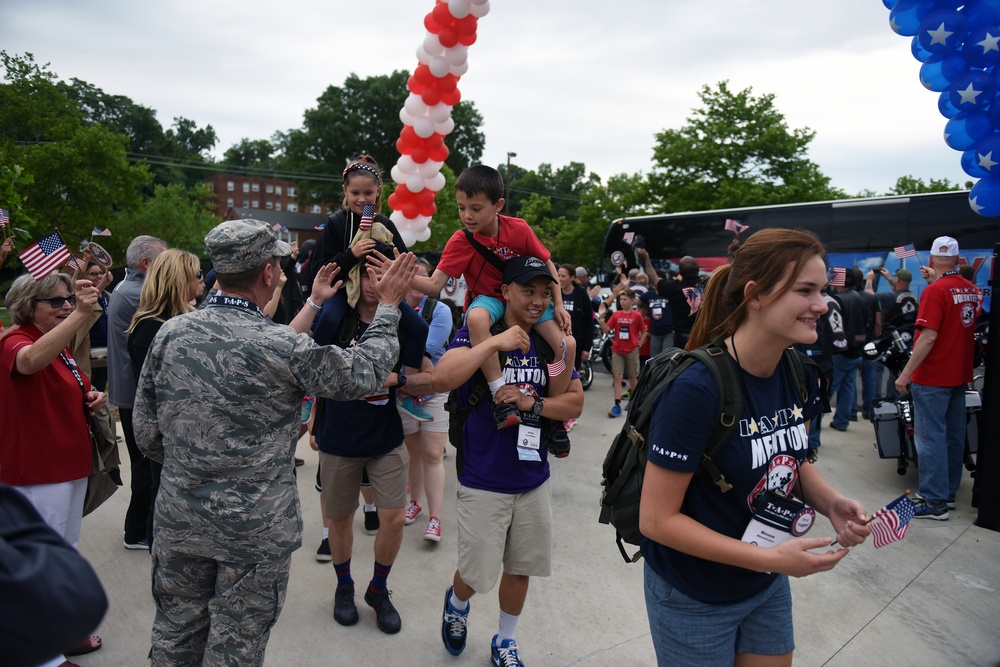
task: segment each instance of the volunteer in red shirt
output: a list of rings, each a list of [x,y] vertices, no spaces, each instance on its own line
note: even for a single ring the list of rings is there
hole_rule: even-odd
[[[622,380],[627,372],[631,392],[635,388],[639,371],[640,348],[645,339],[647,332],[642,315],[633,309],[636,294],[630,289],[625,289],[619,296],[620,309],[614,312],[606,323],[602,322],[602,331],[612,331],[612,361],[614,405],[608,413],[609,417],[619,417],[622,413],[620,404],[622,397]]]

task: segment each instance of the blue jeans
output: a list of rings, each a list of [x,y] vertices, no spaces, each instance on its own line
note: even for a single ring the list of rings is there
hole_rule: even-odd
[[[876,370],[876,391],[877,397],[883,397],[895,400],[900,396],[895,387],[895,383],[896,375],[889,371],[887,367],[880,362],[875,362]]]
[[[872,411],[872,402],[876,395],[876,369],[874,360],[862,358],[861,371],[861,391],[862,405],[861,409],[862,413],[870,418]],[[855,406],[852,412],[852,416],[857,416],[857,401],[855,401]]]
[[[812,449],[816,449],[820,447],[820,435],[822,427],[822,420],[823,414],[819,413],[812,421],[809,428],[808,443],[808,447]]]
[[[787,575],[779,575],[772,584],[750,598],[727,604],[704,603],[684,595],[654,571],[647,561],[644,566],[645,599],[652,640],[659,665],[697,665],[701,667],[732,667],[736,654],[783,655],[794,651],[794,639],[791,594]]]
[[[856,377],[862,361],[861,357],[849,358],[844,355],[833,355],[834,372],[830,390],[831,397],[836,396],[836,405],[831,424],[841,430],[846,430],[849,424],[852,406],[856,406]]]
[[[910,387],[914,405],[914,441],[918,458],[919,493],[931,504],[954,499],[961,481],[966,427],[965,386],[943,387],[923,385],[912,382]]]

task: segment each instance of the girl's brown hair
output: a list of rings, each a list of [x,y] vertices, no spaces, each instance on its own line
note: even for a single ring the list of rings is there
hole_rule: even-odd
[[[721,266],[713,272],[706,288],[686,349],[693,349],[719,337],[725,338],[732,334],[746,319],[748,302],[759,298],[782,284],[781,291],[774,294],[775,298],[790,290],[808,260],[815,256],[824,257],[825,248],[816,236],[803,230],[765,229],[752,234],[734,253],[732,264]],[[755,282],[749,293],[744,296],[744,286],[751,281]],[[786,277],[790,265],[792,272]]]

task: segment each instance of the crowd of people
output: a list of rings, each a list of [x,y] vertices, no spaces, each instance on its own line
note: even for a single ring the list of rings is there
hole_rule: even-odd
[[[404,625],[387,586],[406,528],[426,513],[424,540],[456,535],[457,565],[451,582],[442,582],[441,637],[448,654],[465,651],[472,597],[496,588],[501,612],[489,650],[493,665],[523,666],[516,633],[531,578],[552,574],[551,460],[570,454],[569,432],[585,404],[578,368],[590,358],[596,329],[611,335],[613,419],[628,414],[623,384],[633,391],[645,362],[677,347],[720,346],[741,377],[745,424],[715,459],[736,490],[723,496],[697,466],[713,425],[718,392],[704,370],[693,366],[655,398],[641,511],[647,611],[658,661],[729,665],[740,656],[763,664],[790,665],[793,646],[789,578],[830,570],[869,535],[866,509],[828,484],[816,468],[824,403],[834,398],[833,429],[844,431],[879,399],[912,392],[916,414],[915,439],[921,459],[917,517],[945,520],[961,480],[965,386],[972,376],[972,330],[983,295],[957,271],[958,245],[950,236],[935,239],[924,277],[931,283],[917,303],[909,270],[848,271],[832,290],[821,241],[803,232],[764,229],[731,246],[730,262],[706,276],[691,256],[666,273],[639,247],[639,267],[619,271],[606,296],[585,267],[557,266],[527,222],[504,214],[503,178],[489,166],[470,167],[456,179],[456,202],[464,228],[451,235],[436,266],[410,254],[390,219],[379,214],[383,174],[372,158],[362,155],[343,170],[343,201],[317,240],[298,246],[280,241],[269,224],[254,220],[223,221],[204,238],[212,269],[203,275],[200,259],[153,236],[138,236],[127,246],[125,277],[109,295],[110,269],[91,261],[74,274],[20,275],[5,297],[14,326],[0,338],[5,404],[0,426],[0,479],[27,499],[16,520],[48,526],[52,558],[71,558],[79,539],[92,459],[89,416],[108,402],[116,408],[132,474],[122,536],[124,549],[150,551],[153,618],[150,657],[153,665],[220,663],[259,666],[286,595],[291,555],[304,541],[295,474],[297,441],[307,432],[317,456],[323,534],[315,559],[334,565],[334,621],[346,627],[360,622],[352,570],[355,516],[363,499],[366,532],[375,533],[373,573],[361,594],[382,633],[397,634]],[[823,538],[782,538],[770,549],[754,542],[751,527],[763,500],[777,498],[795,508],[828,516],[840,547]],[[94,634],[107,600],[89,622],[24,649],[25,664],[73,665],[67,658],[102,647]],[[861,352],[889,327],[914,331],[914,355],[896,378]],[[750,457],[758,426],[780,412],[787,435],[765,457]],[[804,402],[793,387],[783,352],[790,345],[809,358],[809,397]],[[457,515],[443,516],[447,442],[456,447]],[[460,317],[439,295],[447,281],[464,276],[470,290]],[[100,600],[84,561],[77,582]],[[107,369],[89,363],[106,349]],[[48,438],[37,439],[37,423],[48,424]]]

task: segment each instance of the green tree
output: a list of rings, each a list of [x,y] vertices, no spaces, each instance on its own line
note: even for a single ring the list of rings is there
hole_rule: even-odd
[[[843,197],[843,193],[830,187],[830,181],[806,155],[815,133],[807,128],[789,129],[783,115],[775,107],[773,93],[754,98],[751,87],[738,92],[731,91],[726,80],[713,89],[704,85],[699,94],[703,106],[694,110],[680,130],[668,129],[657,134],[654,149],[655,168],[649,177],[650,193],[660,211],[693,210],[819,200]]]
[[[220,220],[214,213],[212,194],[204,183],[200,183],[188,188],[179,183],[155,186],[153,196],[144,200],[139,208],[117,215],[113,226],[114,236],[100,242],[117,258],[123,258],[125,249],[132,238],[142,234],[151,234],[164,240],[169,246],[183,249],[201,256],[205,255],[204,237]]]
[[[17,57],[0,51],[6,84],[0,85],[0,166],[10,172],[15,166],[32,179],[20,179],[14,187],[21,202],[21,217],[30,236],[37,238],[57,228],[72,251],[79,239],[88,239],[93,226],[105,227],[115,212],[137,207],[141,200],[140,189],[150,178],[146,166],[130,164],[126,158],[127,136],[114,133],[100,125],[86,123],[76,103],[55,84],[56,76],[44,66],[38,66],[30,53]]]
[[[408,95],[406,83],[410,73],[400,70],[388,75],[374,76],[363,79],[354,74],[349,75],[342,86],[330,86],[317,100],[317,106],[304,112],[302,128],[276,134],[276,142],[280,152],[278,166],[285,171],[323,176],[326,180],[299,180],[305,201],[339,201],[341,194],[339,176],[348,162],[361,154],[371,155],[385,171],[389,171],[400,156],[395,146],[402,127],[399,114]],[[471,103],[462,102],[452,110],[456,129],[445,139],[451,153],[446,164],[460,168],[480,158],[485,140],[479,128],[483,120]]]
[[[242,138],[240,142],[226,150],[223,157],[223,166],[232,168],[268,170],[273,169],[273,162],[277,147],[270,141],[261,139],[253,140]]]
[[[922,179],[914,177],[911,175],[906,175],[898,178],[894,186],[887,191],[884,195],[899,195],[954,191],[964,188],[971,189],[972,183],[967,183],[963,186],[951,183],[948,179],[930,179],[926,184]]]

